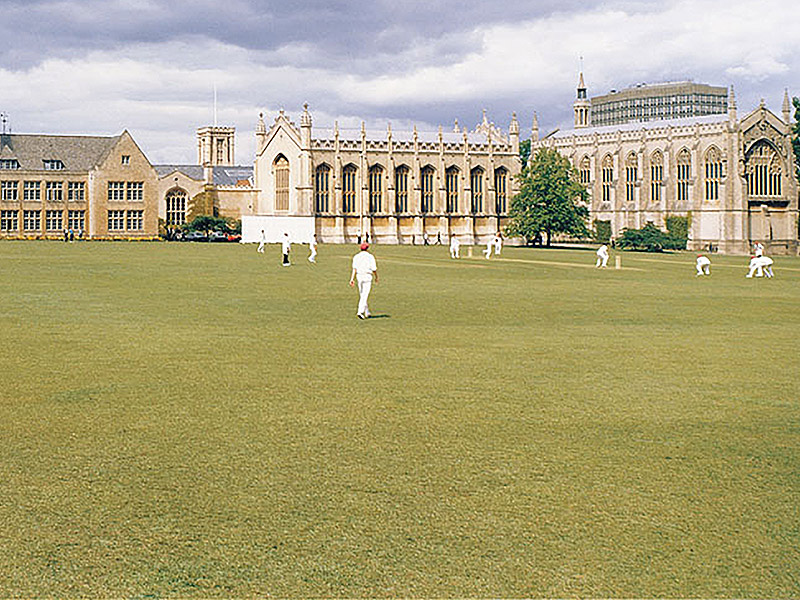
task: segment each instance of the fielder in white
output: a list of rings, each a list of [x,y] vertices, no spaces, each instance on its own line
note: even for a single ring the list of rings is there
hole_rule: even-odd
[[[450,254],[451,258],[456,259],[460,258],[460,243],[456,235],[450,235]]]
[[[606,268],[609,257],[608,246],[604,244],[597,250],[596,255],[597,255],[596,268]]]
[[[697,271],[696,276],[706,275],[710,275],[710,267],[711,261],[706,256],[702,255],[697,255],[696,267]]]
[[[490,258],[494,247],[494,240],[493,238],[488,241],[486,245],[486,249],[483,252],[485,258],[488,259]]]
[[[312,234],[311,240],[309,243],[309,247],[310,253],[308,257],[308,261],[312,263],[316,263],[317,249],[317,242],[316,235]]]
[[[768,278],[772,278],[774,274],[772,270],[773,261],[771,258],[764,256],[755,256],[751,258],[749,265],[749,271],[746,277],[751,279],[755,273],[755,277],[761,277],[765,275]]]
[[[502,238],[500,234],[499,233],[495,235],[494,242],[494,252],[495,256],[499,256],[501,254],[502,246]]]
[[[759,241],[755,242],[753,248],[753,252],[755,257],[758,258],[763,256],[764,246]]]
[[[369,245],[363,242],[360,246],[361,251],[354,256],[352,262],[352,270],[349,284],[352,288],[357,280],[358,284],[359,298],[357,317],[361,319],[369,318],[370,314],[368,307],[368,298],[371,290],[372,282],[378,283],[378,277],[376,260],[368,251]]]
[[[291,248],[291,243],[288,235],[285,231],[284,236],[282,243],[282,252],[283,256],[282,261],[282,266],[291,266],[289,256]]]
[[[266,241],[266,237],[265,232],[262,228],[261,233],[260,242],[257,251],[260,253],[264,253],[264,249]]]

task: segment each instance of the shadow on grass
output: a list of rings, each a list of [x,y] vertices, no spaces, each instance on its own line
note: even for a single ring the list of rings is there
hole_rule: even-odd
[[[388,314],[373,314],[368,317],[368,319],[375,319],[390,318],[392,317]]]

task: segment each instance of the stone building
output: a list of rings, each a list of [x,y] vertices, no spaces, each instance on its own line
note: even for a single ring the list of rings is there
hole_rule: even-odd
[[[781,118],[770,111],[763,103],[739,119],[733,89],[729,93],[727,114],[723,114],[597,127],[588,123],[586,91],[581,74],[574,110],[575,129],[555,132],[540,140],[535,126],[532,139],[532,148],[553,148],[569,158],[590,192],[590,220],[610,222],[613,237],[627,228],[640,228],[650,221],[664,229],[667,216],[676,215],[689,217],[689,248],[698,250],[712,248],[731,253],[748,253],[754,241],[762,241],[771,253],[798,253],[798,190],[791,141],[791,114],[788,92],[784,95]]]
[[[158,233],[157,182],[156,174],[146,157],[128,132],[124,131],[120,136],[105,137],[10,134],[0,134],[0,238],[54,238],[63,236],[65,229],[94,238],[151,237]]]
[[[448,132],[394,131],[389,124],[383,132],[368,131],[362,122],[361,130],[313,128],[311,115],[306,104],[297,127],[282,110],[268,129],[261,117],[256,128],[256,152],[254,170],[255,214],[263,216],[314,216],[316,234],[321,241],[342,243],[368,237],[383,243],[422,243],[426,237],[431,241],[448,239],[450,235],[456,234],[466,243],[481,242],[503,227],[511,198],[517,191],[515,177],[521,169],[519,154],[519,123],[514,115],[506,135],[485,117],[471,133],[457,126]]]

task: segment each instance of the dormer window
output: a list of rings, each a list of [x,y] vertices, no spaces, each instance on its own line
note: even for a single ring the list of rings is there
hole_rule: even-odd
[[[64,170],[64,165],[62,161],[57,159],[48,159],[43,161],[44,170]]]
[[[17,159],[0,159],[0,169],[7,170],[16,170],[20,168],[20,165]]]

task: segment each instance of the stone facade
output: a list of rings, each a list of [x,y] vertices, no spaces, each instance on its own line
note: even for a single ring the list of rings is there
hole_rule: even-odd
[[[340,243],[369,238],[384,243],[422,243],[426,236],[430,241],[445,240],[455,233],[466,243],[482,242],[503,227],[511,198],[517,191],[516,177],[521,167],[519,156],[519,124],[514,116],[506,135],[484,117],[482,121],[471,133],[457,127],[447,132],[393,131],[390,124],[382,133],[368,132],[363,124],[360,130],[332,129],[314,129],[307,105],[297,127],[281,110],[268,130],[262,118],[258,121],[254,179],[256,194],[256,214],[264,216],[314,216],[319,241]]]
[[[590,192],[590,221],[610,221],[612,236],[617,236],[626,228],[641,228],[649,221],[663,228],[669,215],[688,216],[690,223],[689,249],[697,250],[717,249],[721,252],[748,253],[754,241],[763,241],[769,252],[797,254],[798,248],[798,190],[791,143],[791,120],[788,94],[784,98],[781,119],[763,104],[739,120],[735,100],[731,89],[728,114],[600,127],[582,126],[586,95],[579,90],[574,108],[577,127],[573,130],[556,132],[541,140],[534,129],[532,148],[553,148],[569,158]]]
[[[59,238],[66,229],[91,238],[140,238],[156,236],[158,232],[157,179],[155,171],[129,133],[125,131],[119,136],[107,137],[3,134],[0,138],[0,236],[8,238]]]

